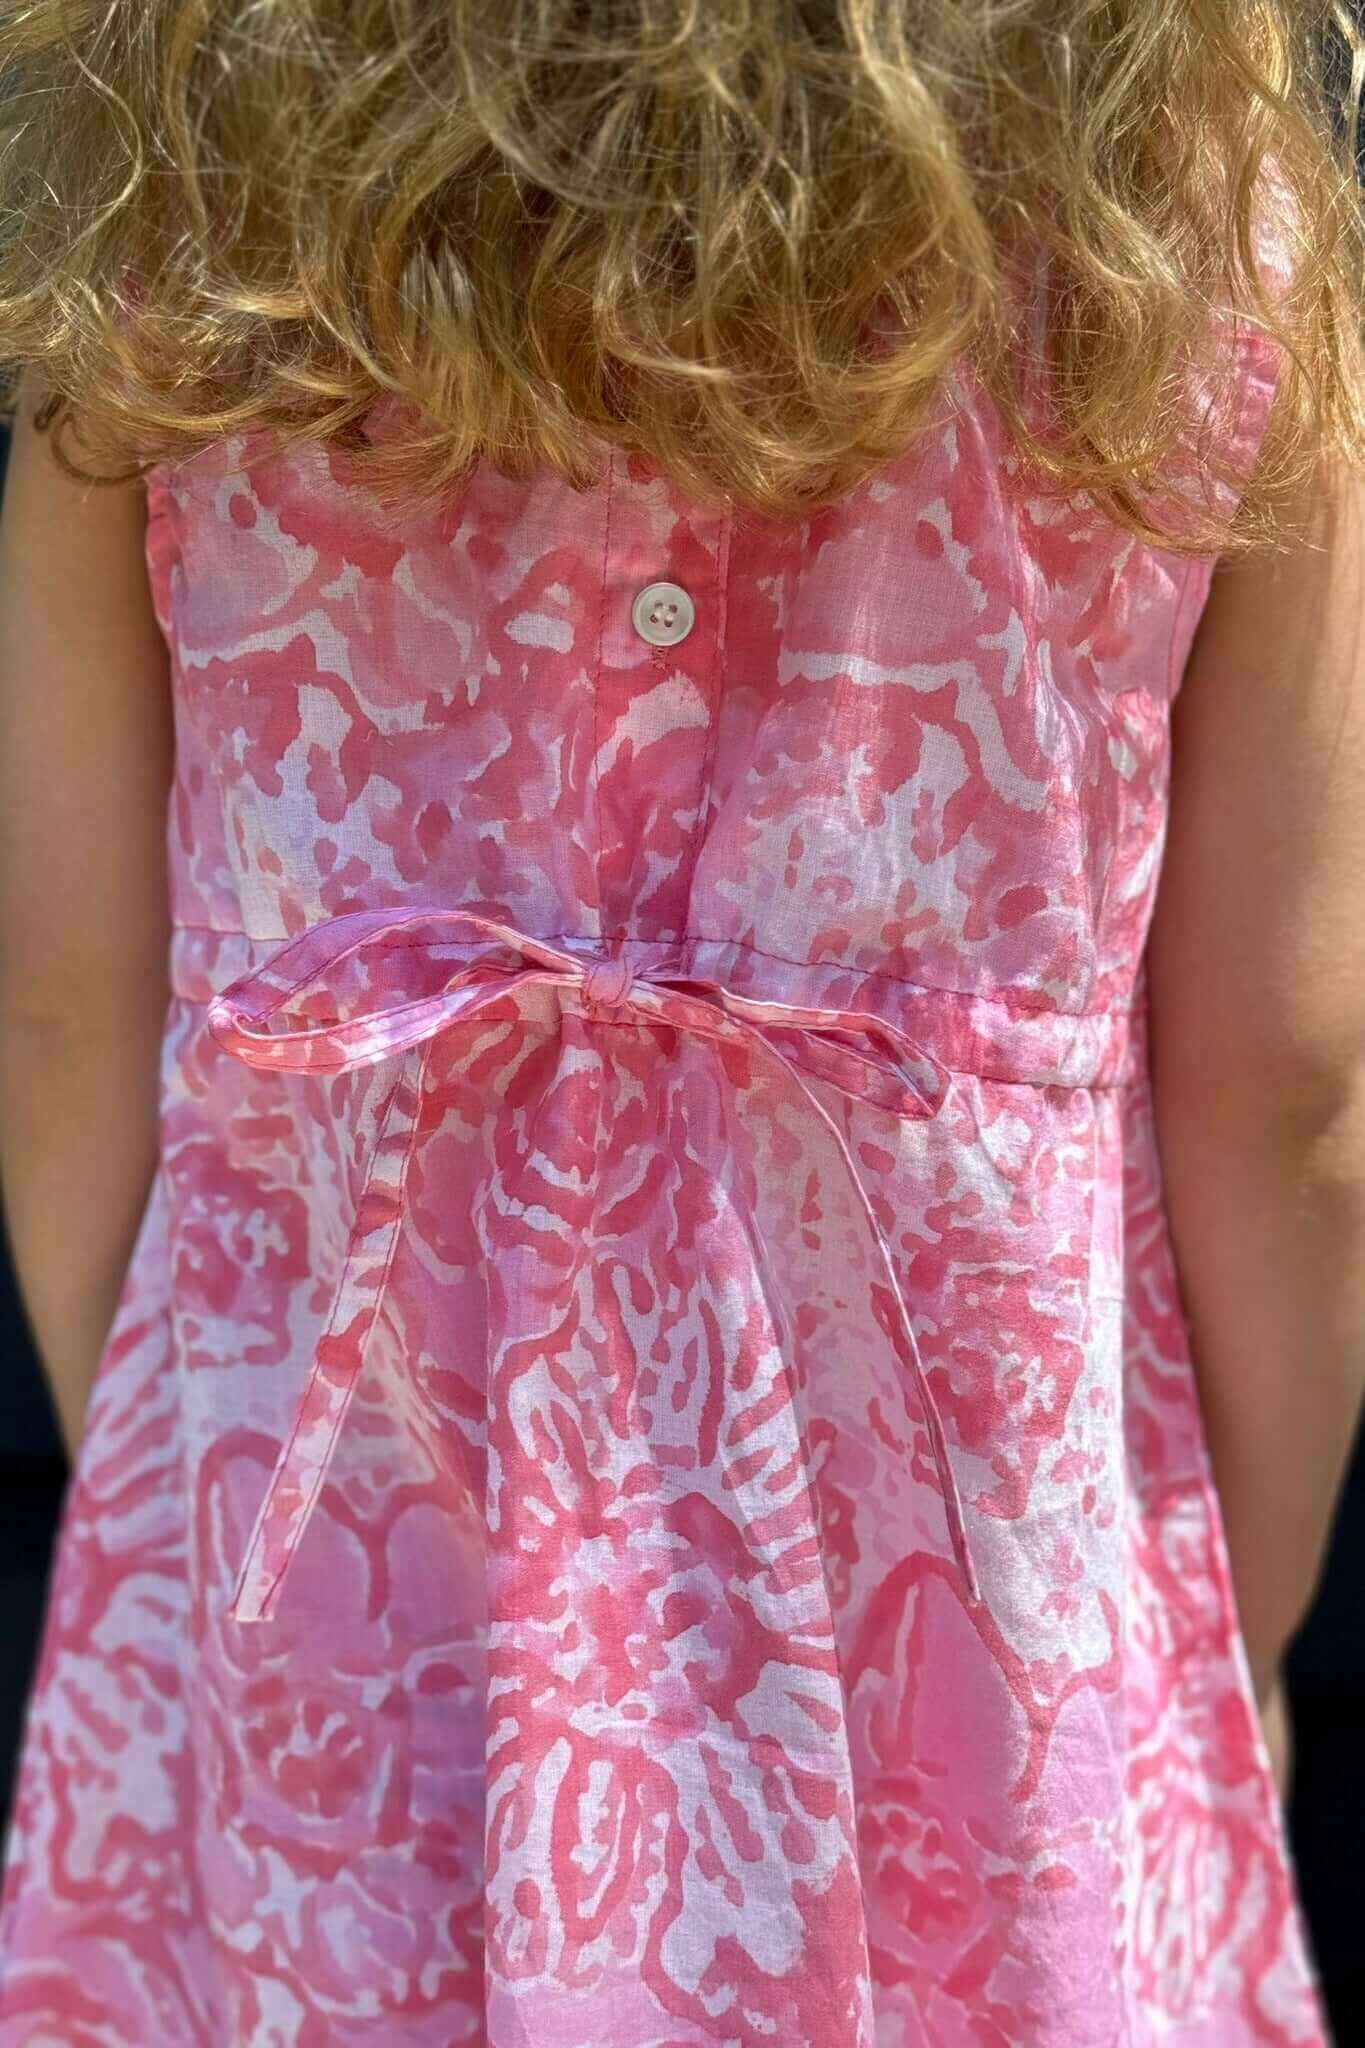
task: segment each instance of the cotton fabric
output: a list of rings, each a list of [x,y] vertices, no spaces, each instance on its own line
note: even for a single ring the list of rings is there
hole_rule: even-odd
[[[456,2048],[1320,2048],[1327,2038],[1247,1670],[1173,1262],[1153,1129],[1141,963],[1166,826],[1170,709],[1209,584],[1210,564],[1141,545],[1096,514],[1029,495],[989,402],[960,376],[921,444],[844,502],[790,528],[687,502],[645,464],[617,455],[597,490],[478,473],[437,512],[385,515],[333,449],[233,440],[149,480],[148,562],[173,662],[178,760],[168,832],[174,925],[159,1168],[101,1371],[65,1519],[10,1848],[0,1998],[2,2048]],[[682,588],[696,616],[677,645],[651,645],[631,608],[657,582]],[[1234,431],[1250,451],[1264,423],[1270,379],[1249,354]]]

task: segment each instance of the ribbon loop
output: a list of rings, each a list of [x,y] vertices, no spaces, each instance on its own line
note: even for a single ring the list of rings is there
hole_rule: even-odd
[[[942,1106],[948,1074],[893,1025],[858,1013],[754,1000],[706,981],[639,976],[617,955],[589,960],[471,910],[421,908],[346,913],[309,929],[212,1000],[207,1028],[229,1054],[262,1071],[341,1072],[404,1055],[380,1118],[336,1296],[289,1436],[282,1447],[250,1537],[230,1612],[240,1621],[269,1615],[322,1488],[380,1311],[401,1227],[408,1167],[418,1139],[428,1054],[432,1040],[535,984],[571,991],[589,1014],[632,1012],[708,1038],[745,1043],[794,1088],[834,1141],[885,1276],[891,1329],[916,1388],[931,1447],[955,1557],[971,1602],[982,1598],[942,1418],[928,1381],[889,1243],[843,1134],[805,1075],[902,1117],[931,1117]],[[415,999],[401,997],[418,931],[428,931],[428,946],[459,948],[460,956],[433,990]],[[353,962],[362,993],[345,997],[340,970]],[[307,1017],[320,1006],[328,1013],[280,1030],[271,1028],[280,1017]],[[933,1077],[924,1089],[911,1077],[917,1068]]]

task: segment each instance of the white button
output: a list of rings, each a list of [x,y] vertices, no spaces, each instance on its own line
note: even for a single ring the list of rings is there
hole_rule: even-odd
[[[675,645],[688,636],[695,621],[695,608],[691,597],[679,586],[670,582],[656,582],[642,589],[634,601],[632,617],[637,632],[649,644],[662,647]]]

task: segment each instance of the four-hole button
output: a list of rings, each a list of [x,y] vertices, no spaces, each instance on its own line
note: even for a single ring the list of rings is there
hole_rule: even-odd
[[[640,591],[634,602],[632,616],[635,629],[648,644],[660,647],[673,646],[685,639],[695,623],[695,606],[689,594],[679,585],[664,580],[649,585]]]

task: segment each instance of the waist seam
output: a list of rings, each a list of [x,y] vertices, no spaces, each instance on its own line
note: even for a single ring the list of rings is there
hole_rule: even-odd
[[[1135,1066],[1108,1079],[1070,1081],[993,1069],[987,1062],[957,1064],[940,1052],[934,1056],[953,1080],[971,1080],[991,1085],[1029,1090],[1091,1095],[1120,1094],[1142,1079],[1144,1070]],[[593,1018],[594,1029],[637,1031],[650,1020],[619,1019],[598,1015]],[[172,990],[171,1003],[189,1011],[207,1011],[213,998]],[[524,1019],[528,1029],[532,1027],[530,1019]]]
[[[608,943],[644,949],[656,954],[683,946],[703,946],[728,949],[805,971],[883,981],[927,997],[973,1006],[990,1005],[1010,1015],[1077,1024],[1128,1020],[1145,1007],[1136,993],[1131,1001],[1081,1010],[1067,1010],[1019,991],[976,992],[898,975],[884,969],[863,967],[839,959],[809,960],[763,948],[746,939],[686,931],[656,940],[621,931],[596,933],[568,932],[537,933],[545,942],[588,949]],[[298,936],[297,932],[259,935],[241,929],[175,921],[171,927],[173,939],[178,933],[235,941],[254,948],[275,948]],[[403,934],[377,938],[371,942],[375,950],[430,950],[431,941]],[[447,939],[439,942],[444,949],[457,950],[459,943]],[[481,950],[478,942],[470,941],[470,950]]]

